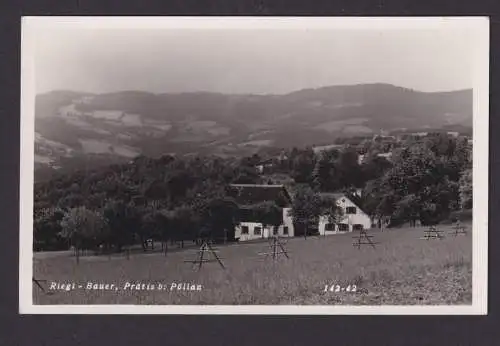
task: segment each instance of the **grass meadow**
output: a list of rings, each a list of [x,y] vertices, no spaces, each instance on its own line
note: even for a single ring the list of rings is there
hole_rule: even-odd
[[[45,294],[34,285],[33,290],[34,304],[216,304],[220,305],[271,304],[297,305],[322,304],[367,305],[455,305],[472,303],[472,243],[471,226],[467,225],[468,234],[455,236],[446,233],[452,230],[450,225],[439,228],[445,230],[445,238],[441,240],[421,240],[425,228],[406,228],[368,231],[374,236],[373,240],[378,243],[374,249],[366,245],[359,249],[352,246],[354,233],[322,237],[296,238],[284,240],[290,259],[281,256],[276,262],[258,253],[270,251],[268,241],[245,244],[217,245],[218,252],[227,270],[222,269],[217,262],[205,263],[200,271],[194,270],[192,264],[183,261],[196,258],[196,248],[170,252],[166,257],[160,253],[133,254],[128,260],[124,255],[82,257],[78,266],[73,256],[63,256],[42,258],[34,260],[34,277],[47,280],[46,287],[50,286],[51,282],[75,284],[77,288],[69,291],[51,289],[50,294]],[[161,284],[170,288],[172,283],[202,285],[201,291],[139,290],[122,289],[126,283]],[[88,282],[114,284],[117,290],[90,290],[84,289]],[[330,292],[331,285],[345,287],[356,285],[356,292]]]

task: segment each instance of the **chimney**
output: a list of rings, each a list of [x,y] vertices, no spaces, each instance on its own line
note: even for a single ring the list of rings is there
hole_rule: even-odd
[[[355,193],[358,197],[362,197],[362,190],[361,188],[357,188],[356,190],[355,188]]]

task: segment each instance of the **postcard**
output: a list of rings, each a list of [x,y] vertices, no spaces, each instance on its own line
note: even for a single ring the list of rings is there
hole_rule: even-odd
[[[353,314],[360,315],[487,314],[489,71],[489,19],[483,17],[54,17],[23,17],[21,67],[22,89],[21,126],[19,314]]]

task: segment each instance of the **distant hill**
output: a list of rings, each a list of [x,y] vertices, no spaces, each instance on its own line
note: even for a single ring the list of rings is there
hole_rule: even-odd
[[[101,162],[128,160],[138,155],[158,156],[164,154],[210,154],[226,156],[250,154],[266,147],[286,147],[311,145],[330,142],[339,137],[366,135],[400,129],[472,128],[472,90],[429,93],[416,91],[387,84],[364,84],[362,85],[336,86],[302,90],[283,95],[231,95],[212,93],[155,94],[137,91],[127,91],[103,94],[93,94],[68,91],[55,91],[37,96],[35,109],[36,127],[35,160],[38,168],[59,167],[84,161]]]

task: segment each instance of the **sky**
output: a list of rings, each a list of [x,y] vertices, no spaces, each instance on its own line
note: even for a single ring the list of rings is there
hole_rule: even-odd
[[[284,30],[269,28],[254,30],[246,28],[191,29],[181,28],[100,28],[91,26],[66,28],[55,26],[36,30],[34,56],[36,93],[42,93],[57,90],[71,90],[98,93],[135,90],[163,93],[203,91],[228,93],[281,94],[301,89],[335,85],[367,83],[388,83],[421,91],[444,91],[472,88],[473,45],[475,39],[470,30],[453,26],[449,28],[431,27],[427,29],[406,27],[402,29],[387,28],[361,29],[292,28]]]

